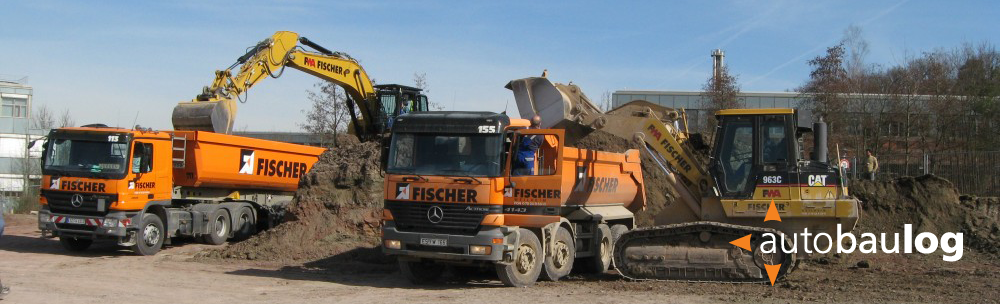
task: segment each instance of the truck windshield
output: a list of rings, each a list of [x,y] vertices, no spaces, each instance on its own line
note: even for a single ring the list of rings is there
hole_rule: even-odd
[[[387,173],[394,174],[437,175],[450,176],[477,176],[491,177],[500,176],[502,167],[501,162],[503,153],[502,138],[500,134],[442,134],[417,133],[397,133],[393,135],[387,167]]]
[[[127,169],[128,142],[114,142],[91,140],[55,138],[51,140],[44,161],[45,174],[52,175],[101,176],[108,177],[123,176]]]

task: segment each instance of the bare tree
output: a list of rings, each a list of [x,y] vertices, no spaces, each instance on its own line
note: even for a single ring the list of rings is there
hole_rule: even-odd
[[[59,124],[57,125],[61,128],[66,127],[74,127],[75,125],[75,121],[71,115],[69,109],[65,109],[62,113],[59,119]]]
[[[349,116],[345,93],[335,83],[324,81],[314,85],[319,91],[307,90],[308,98],[311,102],[311,106],[309,110],[302,110],[306,115],[306,122],[298,124],[301,128],[319,138],[321,145],[328,146],[337,146],[339,141],[339,136],[347,127]]]
[[[602,93],[600,101],[598,105],[597,105],[599,109],[603,112],[605,112],[610,111],[613,107],[613,95],[611,91],[606,91]]]
[[[45,130],[52,129],[55,125],[55,118],[51,112],[46,105],[39,105],[35,107],[32,119],[32,128]]]
[[[428,94],[429,92],[428,85],[426,77],[426,73],[415,72],[413,76],[414,87],[421,89],[423,94]],[[428,106],[429,110],[435,111],[439,111],[444,110],[445,107],[441,104],[434,101],[428,99]]]
[[[739,98],[740,90],[737,76],[730,74],[727,67],[721,66],[717,72],[718,75],[712,75],[703,86],[702,98],[704,103],[703,107],[709,113],[713,113],[719,110],[726,109],[744,108],[743,101]],[[710,139],[712,138],[715,127],[718,123],[713,115],[706,115],[708,119],[705,131],[707,131]]]

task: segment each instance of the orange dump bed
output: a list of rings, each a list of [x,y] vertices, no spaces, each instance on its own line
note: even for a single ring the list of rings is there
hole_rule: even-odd
[[[174,186],[204,187],[234,189],[251,189],[285,191],[296,191],[300,177],[310,170],[320,155],[326,150],[322,148],[237,136],[198,131],[171,131],[175,138],[173,143],[175,164],[182,163],[177,160],[183,158],[183,167],[174,167]]]

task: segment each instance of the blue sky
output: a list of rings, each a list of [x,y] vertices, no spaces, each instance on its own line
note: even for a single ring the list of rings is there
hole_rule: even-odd
[[[26,76],[35,90],[34,102],[57,110],[70,109],[79,124],[97,122],[129,127],[134,119],[144,126],[169,130],[170,109],[179,101],[192,99],[212,79],[214,70],[227,67],[248,47],[280,30],[296,31],[330,50],[347,52],[359,60],[377,82],[411,84],[414,72],[427,73],[430,98],[448,109],[502,111],[509,100],[513,111],[512,94],[502,87],[511,79],[539,75],[544,68],[555,82],[576,82],[595,101],[606,90],[699,90],[712,69],[709,53],[716,48],[725,49],[727,66],[738,76],[744,91],[783,91],[799,87],[810,74],[806,62],[837,42],[851,23],[861,27],[870,45],[869,63],[891,65],[936,48],[953,48],[965,43],[998,42],[1000,4],[990,1],[403,1],[46,1],[0,1],[0,74]],[[241,105],[235,128],[264,131],[294,131],[308,105],[306,93],[318,79],[291,69],[279,79],[269,79],[251,90],[248,103]]]

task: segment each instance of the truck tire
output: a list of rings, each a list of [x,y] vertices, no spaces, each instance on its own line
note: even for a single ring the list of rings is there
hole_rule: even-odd
[[[401,273],[413,284],[418,285],[433,283],[440,278],[446,266],[428,261],[409,261],[399,260],[398,262]]]
[[[62,246],[66,249],[70,251],[77,252],[82,252],[88,249],[92,244],[93,240],[89,239],[85,239],[68,237],[60,237],[59,239]]]
[[[564,227],[559,227],[556,232],[552,240],[552,252],[547,253],[544,261],[544,265],[542,274],[542,278],[551,281],[557,281],[571,272],[575,261],[575,256],[576,248],[572,234]]]
[[[165,236],[165,229],[162,221],[157,215],[150,213],[144,213],[141,219],[136,234],[135,244],[132,247],[133,252],[139,255],[146,256],[154,255],[160,251],[164,242]]]
[[[612,231],[606,224],[599,224],[594,237],[596,251],[594,256],[584,259],[584,263],[581,265],[586,265],[588,272],[599,274],[606,272],[610,267],[612,259],[612,254],[614,246]]]
[[[212,245],[220,245],[225,243],[229,236],[231,223],[229,214],[227,210],[223,208],[217,208],[208,219],[208,233],[203,235],[202,239],[204,243]]]
[[[611,225],[612,244],[615,245],[617,242],[623,234],[629,231],[629,228],[626,226],[621,224]],[[613,263],[612,261],[612,267],[616,267]]]
[[[232,241],[237,242],[245,240],[249,238],[256,233],[256,219],[252,210],[250,207],[242,207],[236,215],[236,225],[234,228]]]
[[[519,231],[519,238],[513,254],[513,262],[507,265],[498,263],[495,267],[499,278],[504,285],[512,287],[523,287],[531,285],[537,281],[543,267],[544,253],[541,248],[541,245],[536,235],[529,230],[521,228]]]

